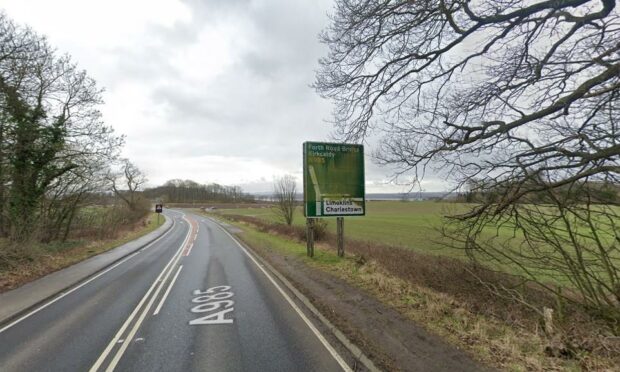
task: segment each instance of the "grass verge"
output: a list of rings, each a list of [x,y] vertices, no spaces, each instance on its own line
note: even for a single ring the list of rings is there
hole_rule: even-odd
[[[463,262],[443,257],[427,256],[407,250],[348,241],[348,258],[339,260],[330,242],[317,244],[313,260],[305,256],[305,243],[299,239],[295,230],[273,224],[257,224],[247,220],[228,217],[227,221],[244,231],[238,236],[257,251],[266,250],[299,260],[312,267],[329,273],[363,290],[457,347],[468,351],[475,359],[504,370],[524,371],[529,370],[614,370],[620,363],[620,349],[617,341],[587,315],[574,308],[563,309],[564,313],[553,334],[546,334],[537,313],[515,302],[496,298],[486,291],[475,281],[464,277]],[[539,305],[553,306],[553,301],[531,288],[528,300]],[[487,278],[506,285],[507,277]]]
[[[156,229],[164,223],[164,218],[157,219],[157,213],[151,213],[134,225],[118,233],[117,237],[100,240],[76,240],[64,242],[54,242],[46,244],[34,243],[18,247],[11,247],[7,241],[0,241],[4,251],[20,249],[18,253],[14,255],[14,259],[6,260],[7,264],[0,268],[0,293],[15,288],[53,272],[77,263],[95,255],[102,253],[136,239]]]

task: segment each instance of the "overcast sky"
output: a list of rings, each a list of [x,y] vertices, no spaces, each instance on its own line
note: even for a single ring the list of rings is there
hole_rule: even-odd
[[[271,191],[273,177],[293,173],[301,183],[302,142],[309,140],[328,140],[331,127],[326,121],[330,116],[330,104],[319,97],[309,85],[313,82],[319,58],[326,53],[326,47],[318,42],[317,36],[329,21],[327,15],[332,9],[332,0],[119,0],[97,1],[71,0],[0,0],[0,8],[18,23],[28,25],[47,38],[62,53],[67,53],[105,89],[103,112],[105,122],[127,137],[124,154],[147,173],[151,185],[157,185],[174,178],[191,179],[203,183],[216,182],[229,185],[240,185],[248,192]],[[367,192],[403,192],[407,187],[386,184],[391,172],[375,165],[368,159],[366,168]],[[423,185],[424,191],[441,191],[442,183],[428,179]]]

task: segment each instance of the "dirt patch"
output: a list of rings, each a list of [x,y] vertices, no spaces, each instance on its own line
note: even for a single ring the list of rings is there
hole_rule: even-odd
[[[487,369],[474,361],[465,353],[446,343],[415,324],[398,312],[382,303],[369,294],[326,272],[311,267],[295,257],[284,256],[270,250],[250,247],[264,258],[289,280],[332,322],[372,359],[380,368],[391,371],[479,371]]]

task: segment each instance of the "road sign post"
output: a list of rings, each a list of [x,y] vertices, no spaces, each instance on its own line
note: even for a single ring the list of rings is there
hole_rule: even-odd
[[[343,258],[344,254],[344,218],[342,217],[338,217],[337,220],[337,234],[338,256]]]
[[[314,255],[314,219],[310,218],[306,218],[306,226],[307,248],[307,256],[309,257],[313,257]]]
[[[303,180],[304,184],[304,214],[308,220],[307,225],[307,243],[313,242],[314,237],[310,235],[313,231],[314,218],[337,217],[338,243],[338,253],[339,257],[344,257],[344,216],[365,216],[365,210],[364,145],[340,143],[306,142],[303,144],[304,166]],[[307,251],[310,255],[310,245]]]
[[[163,205],[161,204],[156,204],[155,207],[155,211],[157,214],[157,226],[159,226],[160,222],[160,214],[162,213],[163,209]]]

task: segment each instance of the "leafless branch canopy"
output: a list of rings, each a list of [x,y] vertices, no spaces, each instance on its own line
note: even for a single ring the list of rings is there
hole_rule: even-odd
[[[137,207],[138,197],[138,193],[147,181],[145,174],[140,169],[127,159],[121,159],[120,169],[118,172],[110,171],[106,177],[114,194],[126,203],[130,209],[134,209]]]
[[[320,37],[329,48],[314,85],[319,93],[335,102],[334,122],[338,135],[346,140],[359,140],[372,133],[383,138],[376,155],[380,162],[400,166],[400,172],[412,172],[421,178],[429,168],[453,181],[456,189],[473,194],[471,210],[451,219],[445,234],[474,258],[484,257],[545,284],[554,281],[578,290],[583,303],[599,311],[620,330],[620,120],[620,13],[615,0],[414,0],[337,0],[330,27]]]
[[[339,134],[346,139],[359,139],[374,129],[386,137],[377,155],[383,162],[397,164],[408,170],[422,171],[429,164],[439,164],[460,183],[475,177],[515,182],[526,178],[559,186],[573,180],[597,175],[617,180],[620,169],[619,161],[620,151],[618,124],[620,105],[620,20],[615,0],[519,1],[515,0],[449,1],[397,1],[339,0],[329,29],[321,36],[330,49],[329,55],[322,60],[315,87],[322,95],[336,101],[335,122]],[[512,197],[518,197],[526,190],[518,190]]]

